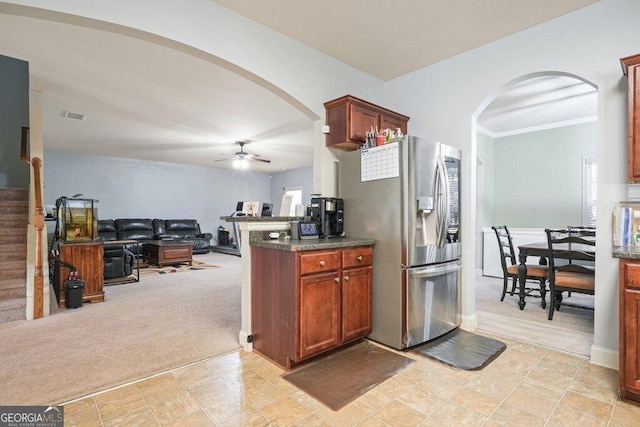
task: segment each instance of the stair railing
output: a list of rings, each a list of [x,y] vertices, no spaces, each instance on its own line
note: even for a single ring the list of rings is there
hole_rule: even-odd
[[[30,162],[33,168],[34,176],[35,215],[34,219],[35,231],[35,248],[36,252],[35,261],[34,284],[34,308],[33,319],[42,318],[44,314],[44,287],[43,264],[42,232],[45,224],[45,217],[43,204],[42,187],[41,172],[42,160],[37,157],[33,157]]]

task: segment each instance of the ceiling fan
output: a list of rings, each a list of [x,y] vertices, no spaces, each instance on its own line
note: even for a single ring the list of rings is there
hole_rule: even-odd
[[[238,141],[236,142],[240,147],[240,151],[235,153],[233,157],[224,159],[215,160],[214,162],[233,160],[237,161],[246,160],[256,161],[266,163],[270,163],[271,161],[266,159],[262,159],[258,154],[253,154],[245,152],[243,148],[247,141]]]

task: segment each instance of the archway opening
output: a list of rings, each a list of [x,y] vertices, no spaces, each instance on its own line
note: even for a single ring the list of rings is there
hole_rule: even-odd
[[[588,356],[593,339],[593,310],[563,307],[562,317],[549,322],[540,298],[527,297],[524,311],[518,308],[517,295],[509,295],[501,302],[503,272],[500,263],[498,243],[491,225],[506,225],[510,228],[517,257],[518,245],[545,241],[544,229],[595,224],[595,212],[597,169],[597,87],[577,75],[560,72],[541,72],[526,75],[507,83],[486,99],[473,116],[474,142],[477,154],[476,171],[476,252],[475,305],[479,329]],[[578,305],[594,306],[594,297],[572,295]],[[562,335],[541,332],[550,328],[563,328]]]

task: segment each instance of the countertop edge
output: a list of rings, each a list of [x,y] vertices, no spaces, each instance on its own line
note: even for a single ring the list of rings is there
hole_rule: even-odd
[[[299,240],[285,239],[255,240],[250,243],[253,246],[295,252],[328,249],[336,249],[360,246],[372,246],[376,244],[376,240],[370,239],[346,238],[320,238],[316,239],[309,239]]]
[[[640,246],[613,246],[612,251],[612,257],[616,258],[635,259],[640,259]]]

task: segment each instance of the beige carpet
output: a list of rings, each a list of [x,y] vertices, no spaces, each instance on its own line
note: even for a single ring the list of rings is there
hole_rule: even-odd
[[[588,357],[593,343],[593,327],[594,311],[563,306],[560,310],[555,312],[553,320],[547,320],[548,311],[540,307],[540,298],[527,297],[524,310],[520,310],[518,306],[518,295],[506,295],[504,302],[499,302],[502,290],[502,280],[478,275],[476,279],[476,307],[478,318],[478,329],[484,331]],[[574,294],[569,298],[565,299],[566,302],[593,307],[593,296]],[[550,297],[547,293],[547,304]]]
[[[179,274],[158,274],[142,277],[141,282],[105,287],[105,302],[84,305],[77,309],[62,309],[45,318],[31,321],[19,321],[0,324],[0,365],[0,405],[48,405],[57,404],[170,369],[237,349],[240,324],[240,258],[214,253],[193,258],[221,268],[185,271]]]

